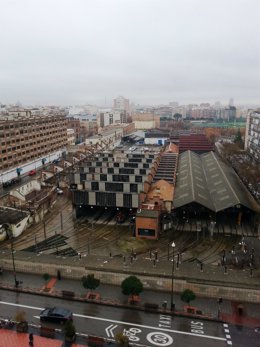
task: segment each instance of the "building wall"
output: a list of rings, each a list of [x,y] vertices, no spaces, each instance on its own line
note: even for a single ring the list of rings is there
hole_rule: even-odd
[[[248,149],[249,152],[256,162],[260,163],[260,111],[250,111],[247,117],[246,129],[245,142],[245,149]]]
[[[144,273],[143,269],[129,269],[122,271],[118,269],[114,271],[108,269],[104,271],[91,267],[87,263],[71,265],[71,259],[60,259],[58,264],[56,257],[41,255],[41,262],[36,254],[33,260],[30,254],[30,260],[26,261],[23,253],[19,259],[19,252],[16,252],[16,270],[19,272],[38,274],[48,273],[52,276],[57,276],[57,271],[59,270],[62,278],[81,280],[82,276],[86,275],[86,270],[94,274],[95,278],[100,279],[101,283],[116,285],[120,287],[123,280],[127,277],[133,274],[137,276],[142,282],[145,289],[155,289],[163,291],[169,294],[171,290],[171,275],[169,265],[164,267],[164,273],[159,273],[157,268],[152,271],[153,266],[148,273]],[[223,282],[218,286],[213,279],[213,283],[205,280],[201,280],[198,273],[198,281],[195,277],[191,280],[182,273],[182,278],[176,278],[176,271],[173,286],[174,293],[180,293],[186,289],[190,289],[198,296],[213,298],[217,299],[221,297],[224,299],[256,303],[260,303],[260,289],[255,289],[245,285],[244,288],[236,284],[232,285],[227,285]],[[4,270],[12,271],[13,267],[11,257],[7,257],[0,262]],[[220,268],[213,267],[215,272],[224,271]],[[212,272],[212,267],[207,270]],[[136,263],[138,264],[138,259]]]
[[[0,156],[0,171],[7,171],[8,169],[21,167],[25,163],[29,162],[37,158],[48,156],[48,154],[64,148],[67,146],[67,123],[65,115],[57,114],[47,116],[27,116],[27,118],[13,116],[9,119],[4,119],[0,118],[0,141],[1,145]]]
[[[159,222],[157,218],[151,218],[145,217],[147,218],[142,217],[138,217],[138,213],[136,216],[136,237],[139,238],[144,238],[144,237],[148,239],[158,239],[159,237]],[[140,233],[140,229],[149,230],[153,230],[154,234],[153,236],[142,235],[138,234]]]
[[[117,111],[126,111],[124,112],[129,113],[130,108],[129,105],[129,99],[124,98],[123,96],[120,96],[115,99],[114,98],[113,105],[113,109]]]
[[[132,120],[135,124],[135,128],[138,129],[148,129],[159,128],[160,126],[160,116],[150,112],[148,113],[137,113],[132,116]]]
[[[139,208],[139,194],[146,193],[148,189],[146,181],[153,179],[149,174],[156,162],[157,155],[149,153],[132,153],[119,151],[120,153],[107,152],[99,154],[95,159],[85,159],[79,166],[79,171],[73,174],[73,183],[77,185],[77,190],[73,192],[74,196],[73,200],[75,205],[83,204],[87,205],[106,206],[116,207]],[[79,191],[83,191],[85,195],[81,199]]]
[[[68,146],[75,145],[75,133],[73,129],[67,129],[67,134],[68,140],[67,144],[68,142]]]

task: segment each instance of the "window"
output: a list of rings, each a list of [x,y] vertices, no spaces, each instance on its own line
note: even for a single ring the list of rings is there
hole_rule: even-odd
[[[114,183],[108,182],[106,183],[105,184],[105,189],[106,191],[117,192],[123,192],[123,184],[121,183]]]
[[[122,182],[129,182],[129,176],[127,175],[113,175],[113,182],[117,181]]]
[[[80,182],[87,180],[86,179],[86,174],[80,174]]]
[[[108,174],[113,174],[114,172],[114,168],[108,168]]]
[[[91,182],[91,190],[96,191],[94,190],[99,190],[99,182]]]
[[[96,205],[99,206],[116,206],[116,195],[115,193],[97,192],[96,195]]]
[[[100,181],[107,181],[107,175],[105,174],[100,174]]]
[[[126,207],[131,208],[132,206],[132,195],[130,194],[124,194],[123,197],[123,203],[124,207]]]
[[[143,177],[141,176],[135,176],[135,182],[139,183],[138,182],[140,183],[141,182],[143,181]]]
[[[146,169],[140,169],[140,174],[142,175],[146,175]]]
[[[124,166],[126,168],[138,168],[138,163],[125,163]]]
[[[119,174],[129,174],[127,175],[131,174],[134,174],[134,169],[124,168],[120,168],[119,170]]]
[[[130,192],[133,193],[137,193],[138,187],[138,185],[136,184],[130,184]]]

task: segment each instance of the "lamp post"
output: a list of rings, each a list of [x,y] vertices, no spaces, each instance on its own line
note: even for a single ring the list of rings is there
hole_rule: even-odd
[[[175,244],[173,241],[171,245],[173,251],[172,264],[172,270],[171,285],[171,310],[175,309],[174,308],[173,299],[173,288],[174,272],[174,252]]]
[[[10,238],[11,249],[12,261],[13,267],[13,271],[14,277],[15,287],[18,287],[19,282],[18,281],[16,277],[16,273],[15,262],[14,256],[13,241],[13,235],[11,230],[10,230],[8,225],[6,226],[6,230],[9,240]]]

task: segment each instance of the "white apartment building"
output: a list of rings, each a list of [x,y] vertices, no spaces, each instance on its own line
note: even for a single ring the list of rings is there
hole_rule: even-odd
[[[100,112],[99,119],[99,126],[102,128],[107,126],[110,125],[123,123],[121,113],[120,111],[115,111],[111,112]]]
[[[124,112],[129,113],[130,109],[129,104],[129,99],[124,98],[123,96],[118,96],[115,100],[114,98],[113,109],[116,111]]]
[[[256,110],[250,110],[247,116],[246,130],[245,137],[245,149],[247,149],[254,160],[258,163],[260,163],[260,109]]]

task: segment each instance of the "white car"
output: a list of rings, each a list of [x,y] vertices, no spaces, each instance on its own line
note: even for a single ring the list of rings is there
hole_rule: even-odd
[[[62,190],[59,188],[57,188],[56,191],[58,195],[62,195],[63,194],[63,190]]]

